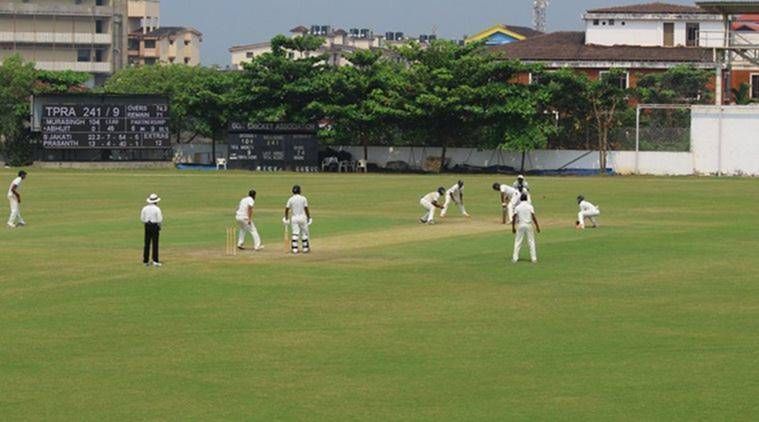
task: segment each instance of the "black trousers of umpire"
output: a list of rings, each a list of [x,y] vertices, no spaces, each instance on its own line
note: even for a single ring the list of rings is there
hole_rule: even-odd
[[[145,223],[144,249],[143,254],[143,263],[149,263],[150,250],[152,244],[152,258],[153,262],[159,262],[159,241],[160,225],[153,223]]]

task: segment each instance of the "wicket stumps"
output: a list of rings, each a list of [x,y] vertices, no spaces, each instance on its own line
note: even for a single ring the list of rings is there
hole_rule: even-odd
[[[237,247],[236,236],[236,232],[235,228],[227,228],[226,231],[225,256],[236,256],[238,251]]]

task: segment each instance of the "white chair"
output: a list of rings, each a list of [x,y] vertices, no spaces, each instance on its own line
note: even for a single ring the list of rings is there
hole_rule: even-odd
[[[355,170],[356,172],[360,172],[367,173],[368,171],[368,165],[367,160],[363,159],[359,159],[357,162]]]
[[[321,171],[324,173],[325,169],[329,169],[330,166],[334,164],[338,166],[338,171],[339,169],[339,162],[337,158],[338,157],[326,157],[322,162],[321,167]]]
[[[227,159],[225,158],[217,158],[216,161],[216,169],[219,170],[222,166],[224,170],[227,170]]]
[[[338,171],[341,172],[351,172],[355,171],[355,162],[350,160],[339,161],[339,166]]]

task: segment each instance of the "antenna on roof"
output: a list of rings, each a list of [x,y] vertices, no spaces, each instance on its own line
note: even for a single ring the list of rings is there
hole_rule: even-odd
[[[536,31],[545,32],[546,28],[547,16],[547,9],[550,3],[550,0],[534,0],[533,5],[534,9],[533,10],[534,28]]]

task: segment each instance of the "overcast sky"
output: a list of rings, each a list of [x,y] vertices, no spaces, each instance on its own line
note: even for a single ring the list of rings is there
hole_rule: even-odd
[[[210,0],[161,0],[161,25],[166,26],[192,26],[204,33],[202,60],[205,65],[215,64],[228,65],[230,61],[228,48],[235,45],[266,41],[276,34],[285,33],[294,26],[318,24],[344,28],[365,27],[382,34],[388,31],[398,31],[413,35],[436,32],[441,37],[459,39],[466,34],[474,34],[496,23],[502,23],[532,27],[532,0]],[[576,30],[581,28],[581,15],[585,9],[616,5],[644,3],[654,0],[552,0],[548,13],[548,27],[549,31],[562,30]],[[693,4],[693,1],[667,0],[671,3]]]

